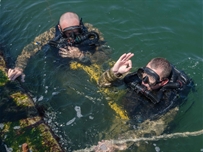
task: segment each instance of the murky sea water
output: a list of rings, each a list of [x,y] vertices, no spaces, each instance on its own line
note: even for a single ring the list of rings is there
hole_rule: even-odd
[[[81,0],[61,0],[57,2],[53,0],[35,1],[28,1],[24,0],[12,1],[0,0],[0,43],[7,55],[11,57],[11,61],[10,66],[14,65],[16,58],[21,52],[24,46],[32,42],[35,37],[57,24],[60,15],[67,11],[73,11],[83,18],[83,22],[87,22],[92,24],[102,32],[105,39],[112,50],[111,58],[116,61],[120,55],[126,52],[132,52],[136,55],[133,58],[133,64],[134,68],[144,66],[152,57],[165,57],[173,64],[184,71],[194,80],[196,87],[196,91],[190,93],[185,104],[181,106],[180,111],[167,132],[164,134],[171,134],[179,132],[191,132],[198,131],[203,129],[203,95],[202,84],[203,80],[202,69],[203,69],[202,30],[203,25],[202,4],[202,0],[172,0],[156,1],[150,0],[146,1],[136,0],[127,1],[121,0],[117,1]],[[113,139],[117,140],[117,133],[120,133],[123,126],[122,122],[110,107],[94,81],[82,70],[71,70],[67,66],[59,64],[56,60],[40,52],[30,59],[28,66],[25,70],[26,77],[24,86],[33,94],[33,98],[36,102],[40,102],[47,105],[50,109],[49,118],[48,122],[52,124],[56,132],[62,137],[64,146],[69,151],[81,149],[95,145],[99,141],[107,139]],[[154,141],[146,141],[142,143],[146,151],[181,152],[194,152],[203,151],[203,135],[196,136],[172,138],[164,138]],[[133,145],[127,151],[133,151],[137,150],[137,145]]]

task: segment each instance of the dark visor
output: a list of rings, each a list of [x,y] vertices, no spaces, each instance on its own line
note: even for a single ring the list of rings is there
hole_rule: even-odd
[[[74,35],[79,35],[77,34],[81,33],[81,26],[70,26],[72,27],[68,27],[64,29],[63,28],[62,34],[63,32],[63,37],[67,38],[71,36],[72,37],[74,37]]]
[[[70,26],[72,27],[68,27],[64,29],[63,30],[62,32],[64,33],[68,31],[72,31],[78,29],[80,31],[81,30],[81,26]]]
[[[142,67],[144,68],[139,68],[137,72],[138,75],[140,79],[144,81],[145,83],[149,83],[148,76],[145,76],[143,79],[143,73],[145,73],[150,76],[154,78],[153,79],[156,81],[152,84],[150,85],[154,85],[160,82],[160,78],[158,74],[154,71],[151,69],[147,67]]]

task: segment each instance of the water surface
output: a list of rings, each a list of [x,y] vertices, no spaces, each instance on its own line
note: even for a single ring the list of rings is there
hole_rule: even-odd
[[[132,52],[136,55],[133,58],[133,65],[135,68],[145,65],[152,57],[164,57],[180,69],[184,70],[194,81],[196,86],[196,91],[189,94],[186,103],[181,106],[180,112],[173,122],[173,124],[167,134],[178,132],[189,132],[203,130],[203,116],[202,112],[203,106],[202,101],[203,95],[202,84],[203,80],[202,69],[203,60],[202,43],[202,0],[172,1],[167,0],[161,1],[154,1],[150,0],[146,1],[136,0],[127,1],[121,0],[117,1],[81,0],[61,0],[59,3],[53,0],[35,1],[28,1],[24,0],[12,1],[0,0],[0,43],[7,55],[11,57],[11,61],[10,66],[14,65],[15,60],[25,46],[33,40],[38,35],[56,25],[61,14],[67,11],[74,11],[86,22],[91,23],[101,31],[112,50],[111,58],[116,61],[120,55],[126,52]],[[80,149],[96,144],[103,139],[114,139],[116,136],[112,130],[120,121],[116,119],[114,111],[109,107],[105,98],[102,94],[98,92],[98,88],[95,82],[90,80],[89,76],[82,70],[71,70],[65,66],[55,63],[55,59],[40,53],[30,60],[25,72],[26,76],[25,83],[26,88],[33,94],[33,99],[37,102],[43,102],[48,104],[52,110],[52,117],[57,131],[63,138],[64,145],[68,147],[68,151]],[[193,137],[172,139],[162,139],[145,143],[144,146],[151,151],[156,151],[159,149],[164,152],[171,151],[187,152],[196,151],[203,151],[203,135]],[[136,150],[136,146],[127,150],[131,151]]]

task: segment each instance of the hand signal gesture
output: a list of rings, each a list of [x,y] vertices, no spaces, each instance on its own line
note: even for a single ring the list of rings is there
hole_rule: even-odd
[[[117,61],[114,65],[112,69],[112,70],[114,73],[115,74],[123,74],[129,71],[132,67],[132,61],[129,59],[135,55],[132,53],[127,53],[126,55],[126,53],[122,55]]]

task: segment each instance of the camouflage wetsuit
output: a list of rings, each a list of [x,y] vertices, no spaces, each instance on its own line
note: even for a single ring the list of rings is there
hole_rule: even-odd
[[[152,120],[157,119],[163,114],[167,113],[170,110],[178,105],[180,105],[184,100],[185,99],[179,97],[184,97],[188,94],[189,90],[188,84],[191,82],[184,73],[183,73],[179,71],[175,68],[173,68],[169,83],[165,86],[161,88],[158,90],[148,93],[143,93],[141,89],[140,92],[133,84],[139,85],[138,89],[141,85],[141,81],[138,77],[136,72],[125,75],[126,76],[120,75],[118,76],[113,73],[111,69],[108,70],[103,73],[98,82],[100,86],[105,87],[115,86],[121,83],[128,87],[127,92],[123,98],[122,97],[121,103],[124,107],[127,113],[129,118],[132,120],[133,124],[136,123],[140,123],[148,119]],[[150,97],[150,95],[155,98],[161,93],[162,94],[160,99],[157,103],[153,103]]]
[[[33,42],[24,47],[22,52],[21,55],[18,56],[15,66],[24,70],[30,57],[32,56],[42,49],[42,47],[46,46],[49,41],[53,39],[56,35],[57,31],[57,25],[56,27],[52,27],[52,28],[36,37]],[[101,63],[105,61],[108,57],[108,53],[110,52],[104,50],[105,45],[100,45],[89,49],[87,47],[86,50],[84,52],[84,57],[77,59],[79,62],[86,63]],[[87,23],[84,24],[88,31],[93,31],[99,34],[99,41],[101,42],[104,40],[101,34],[98,29],[94,28],[91,24]],[[94,51],[90,50],[90,49],[94,49]],[[80,49],[81,48],[78,48],[82,51],[84,51]]]

